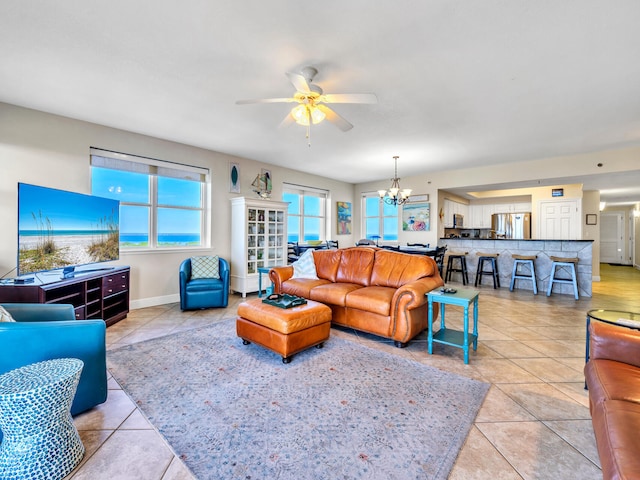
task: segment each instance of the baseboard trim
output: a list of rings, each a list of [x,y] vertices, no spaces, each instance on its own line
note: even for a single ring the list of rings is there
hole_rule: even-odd
[[[180,300],[179,294],[172,294],[172,295],[144,298],[145,299],[132,300],[130,303],[130,309],[132,310],[155,306],[162,305],[179,302]]]

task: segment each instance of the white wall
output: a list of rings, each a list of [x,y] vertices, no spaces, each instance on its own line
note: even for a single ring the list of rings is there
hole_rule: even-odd
[[[121,254],[120,264],[131,266],[131,290],[132,308],[177,301],[178,297],[178,266],[183,259],[194,254],[213,253],[229,258],[230,250],[230,198],[239,195],[229,193],[229,161],[240,163],[242,195],[254,196],[250,184],[262,168],[269,168],[273,176],[273,199],[282,199],[282,181],[330,190],[330,238],[339,240],[341,245],[354,245],[353,235],[336,236],[336,201],[355,202],[353,185],[272,165],[89,123],[0,103],[0,221],[3,229],[0,238],[0,276],[14,269],[17,263],[17,183],[22,182],[90,194],[91,184],[89,151],[91,147],[209,168],[212,176],[211,241],[211,248],[196,251],[183,249]]]

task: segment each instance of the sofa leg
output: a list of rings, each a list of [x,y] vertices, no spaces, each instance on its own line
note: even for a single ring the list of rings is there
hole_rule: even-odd
[[[282,362],[283,364],[287,364],[291,362],[291,358],[293,357],[282,357]]]
[[[245,339],[242,339],[243,346],[244,345],[249,345],[251,342]]]
[[[409,342],[405,343],[398,341],[394,341],[394,345],[398,348],[404,348],[409,344],[407,343]]]
[[[318,343],[320,344],[316,345],[316,348],[319,349],[323,348],[324,343],[323,345],[323,343]]]

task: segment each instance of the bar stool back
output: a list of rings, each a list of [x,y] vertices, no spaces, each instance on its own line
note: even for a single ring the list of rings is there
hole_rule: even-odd
[[[485,253],[477,252],[478,257],[478,262],[474,286],[477,287],[478,283],[482,284],[482,275],[491,275],[493,279],[493,285],[494,289],[499,288],[500,284],[497,258],[500,254],[496,253]],[[489,270],[485,270],[485,264],[486,262],[491,269]]]
[[[551,295],[554,283],[567,284],[571,284],[573,287],[574,293],[574,297],[577,301],[579,297],[577,278],[576,266],[580,258],[574,257],[570,258],[551,256],[552,265],[547,292],[547,296]],[[570,278],[562,277],[555,276],[562,271],[562,269],[568,270]]]
[[[536,296],[538,293],[534,260],[538,257],[535,255],[528,256],[524,255],[511,254],[514,261],[510,287],[510,291],[513,291],[516,279],[522,279],[531,280],[533,284],[533,292]],[[529,266],[529,273],[523,272],[517,268],[523,266]]]
[[[445,282],[449,282],[451,278],[451,273],[460,273],[461,275],[463,285],[469,284],[467,267],[466,260],[466,256],[469,252],[450,252],[448,256],[446,272],[445,278]],[[456,259],[458,263],[457,267],[453,265]]]

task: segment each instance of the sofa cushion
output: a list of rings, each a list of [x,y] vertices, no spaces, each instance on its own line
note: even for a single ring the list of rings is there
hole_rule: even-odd
[[[609,324],[597,321],[591,321],[589,325],[590,339],[590,358],[615,360],[640,367],[640,332],[636,330]]]
[[[366,286],[370,285],[370,279],[375,257],[375,249],[364,247],[353,247],[355,248],[343,249],[336,277],[336,281],[342,283],[348,283]]]
[[[311,299],[311,290],[318,286],[330,283],[328,280],[320,279],[314,279],[292,278],[282,283],[282,293],[285,293],[309,299]]]
[[[338,269],[342,253],[342,250],[317,250],[313,252],[318,278],[329,280],[331,282],[335,282]]]
[[[587,385],[589,389],[589,395],[592,405],[599,403],[606,400],[623,400],[640,404],[640,368],[624,363],[616,361],[603,359],[593,359],[592,357],[584,368]]]
[[[346,296],[355,290],[363,288],[360,284],[344,283],[326,283],[328,284],[318,286],[313,288],[310,293],[310,299],[323,303],[332,305],[345,306],[346,304]]]
[[[593,425],[596,436],[596,441],[604,479],[640,479],[640,457],[638,453],[638,431],[640,431],[640,404],[614,400],[610,400],[597,405],[593,413]]]
[[[316,269],[314,261],[313,251],[312,249],[308,249],[292,264],[293,268],[293,274],[292,278],[296,278],[309,279],[315,280],[319,278],[316,273]]]
[[[349,293],[346,299],[346,306],[350,308],[371,312],[385,316],[390,316],[390,307],[393,297],[397,290],[395,288],[378,286],[364,287]]]
[[[200,278],[198,279],[192,280],[186,284],[185,290],[190,293],[199,292],[206,292],[216,290],[222,290],[225,285],[223,281],[219,279],[207,278]]]
[[[422,277],[433,276],[438,269],[432,258],[425,256],[409,254],[404,254],[386,250],[379,250],[375,252],[375,260],[372,271],[370,284],[386,287],[398,288],[405,284],[415,281]]]

